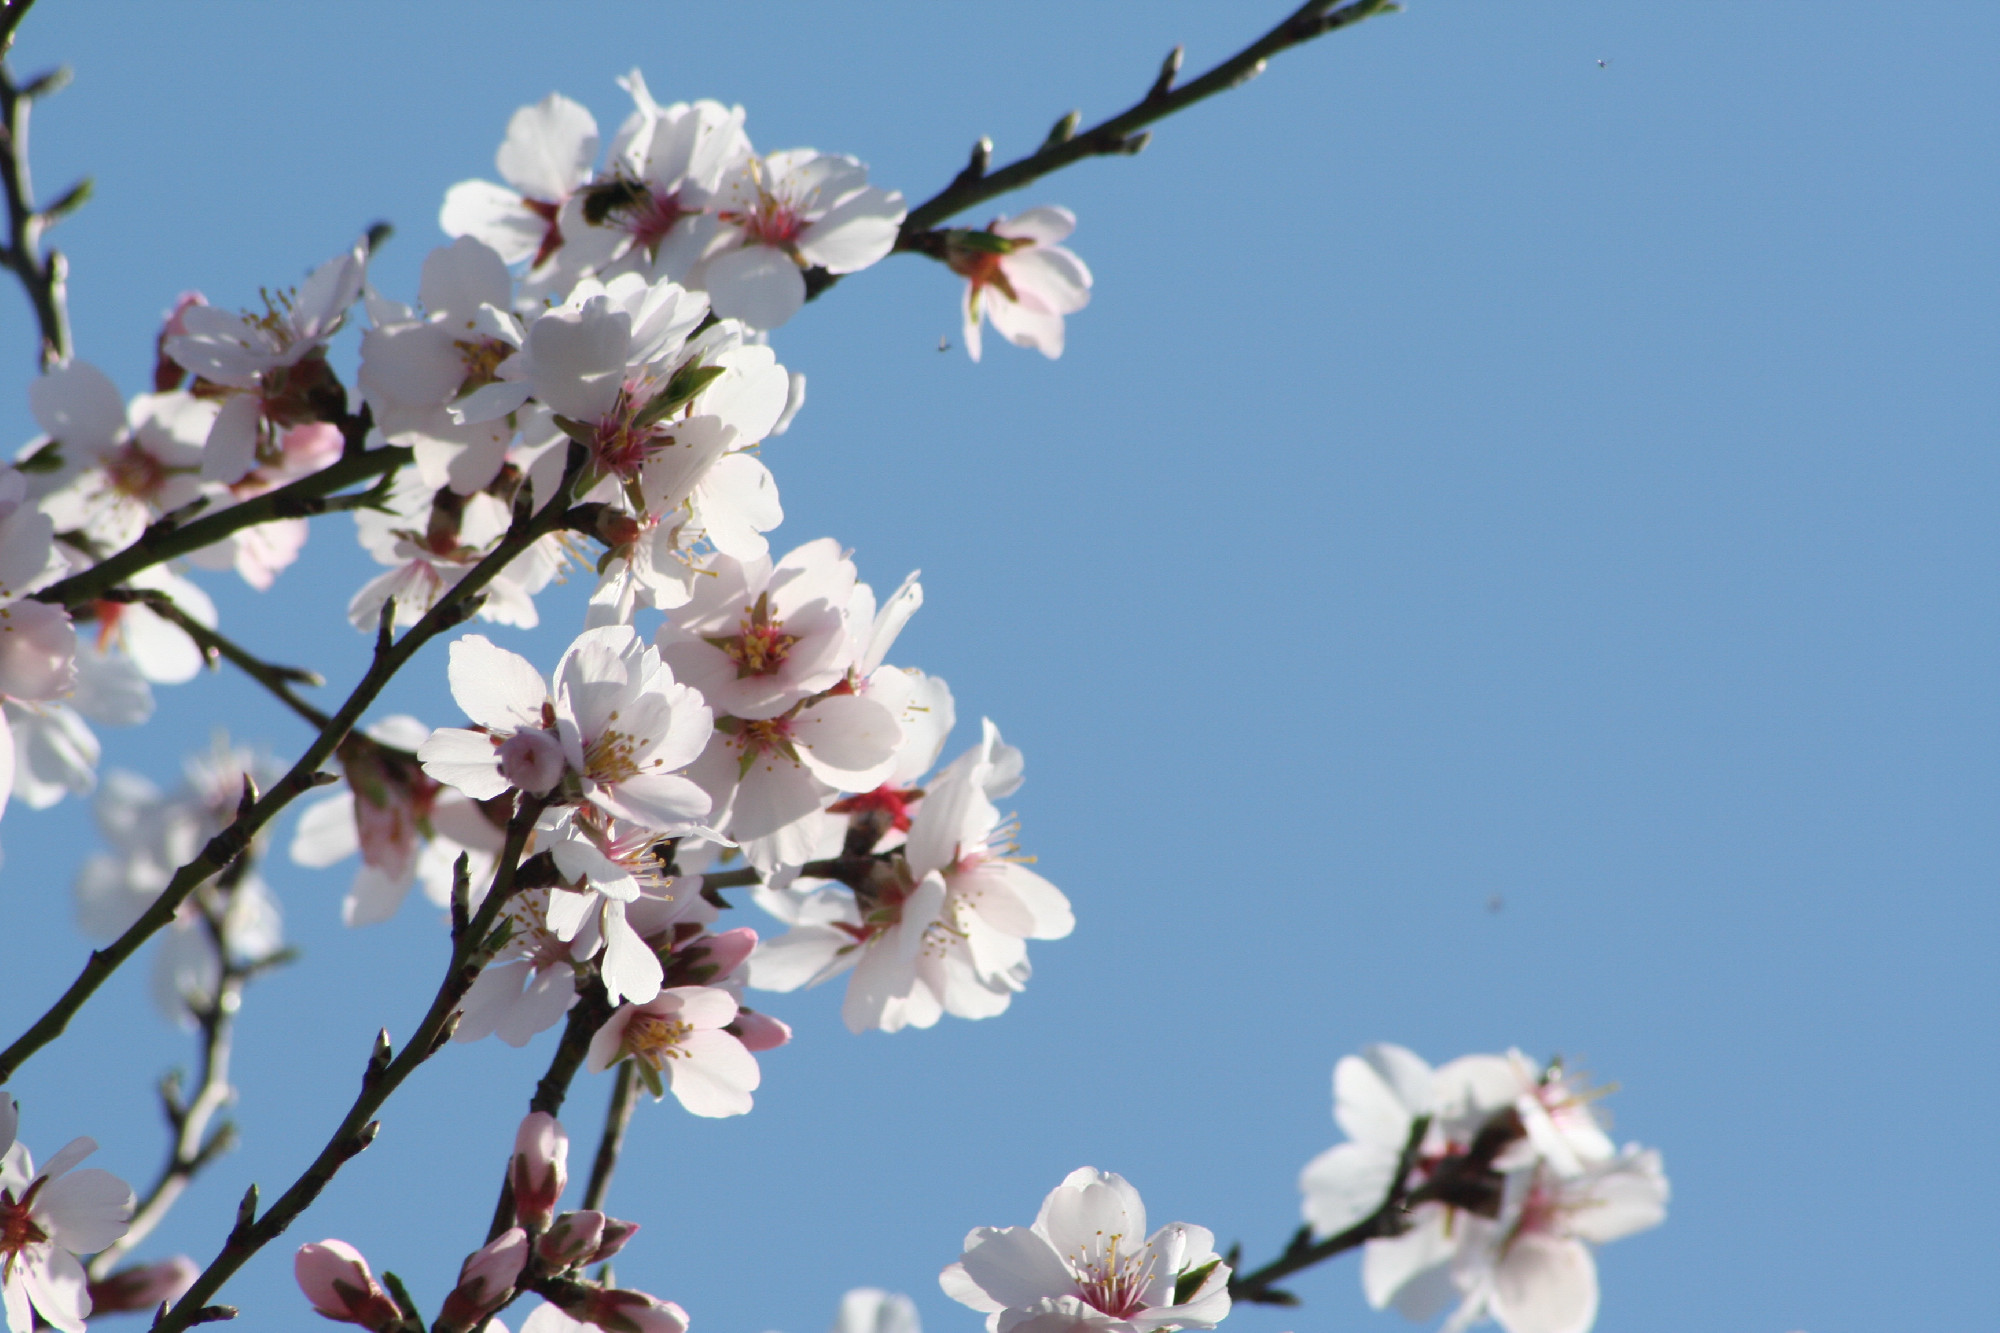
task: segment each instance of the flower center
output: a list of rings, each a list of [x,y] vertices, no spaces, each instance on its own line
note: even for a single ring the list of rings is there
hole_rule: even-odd
[[[471,339],[453,340],[453,345],[460,354],[465,374],[458,391],[460,397],[498,381],[497,368],[516,350],[505,343],[490,336]]]
[[[128,441],[107,455],[102,464],[113,489],[122,494],[141,499],[149,498],[163,485],[169,472],[165,464],[134,442]]]
[[[614,729],[607,729],[585,749],[585,763],[587,776],[600,783],[614,784],[628,780],[638,775],[641,770],[633,757],[637,738]],[[615,720],[617,715],[614,711],[608,720]]]
[[[667,433],[656,423],[636,424],[641,404],[631,385],[622,389],[611,413],[596,424],[591,445],[594,458],[601,467],[627,481],[635,479],[647,460],[669,440]]]
[[[1152,1276],[1155,1259],[1150,1246],[1135,1254],[1120,1254],[1122,1235],[1114,1232],[1108,1238],[1099,1232],[1098,1245],[1091,1250],[1071,1256],[1070,1265],[1077,1275],[1083,1300],[1106,1315],[1122,1320],[1145,1308],[1144,1292]]]
[[[688,1052],[681,1048],[694,1029],[691,1024],[684,1020],[641,1013],[634,1016],[628,1023],[623,1038],[623,1047],[627,1053],[643,1061],[655,1070],[662,1069],[669,1060],[687,1057]]]
[[[637,244],[654,253],[667,236],[681,220],[700,211],[685,208],[680,201],[678,192],[663,195],[649,189],[626,211],[623,220],[625,228]]]
[[[753,605],[745,609],[738,633],[732,636],[707,636],[704,640],[736,662],[737,679],[774,674],[783,666],[792,647],[799,642],[800,636],[783,633],[782,622],[772,621],[767,593],[760,593]]]
[[[32,1211],[34,1199],[44,1181],[38,1178],[17,1203],[11,1190],[0,1191],[0,1257],[0,1276],[10,1277],[15,1260],[27,1247],[48,1241],[48,1234],[33,1220]]]

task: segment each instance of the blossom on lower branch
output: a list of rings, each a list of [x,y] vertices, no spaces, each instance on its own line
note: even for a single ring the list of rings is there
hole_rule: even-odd
[[[1668,1187],[1657,1151],[1613,1145],[1591,1089],[1557,1063],[1539,1069],[1518,1052],[1462,1057],[1436,1069],[1402,1047],[1379,1045],[1340,1060],[1335,1071],[1335,1117],[1350,1138],[1309,1163],[1301,1177],[1306,1221],[1322,1236],[1341,1232],[1373,1216],[1393,1194],[1408,1212],[1407,1229],[1365,1242],[1361,1274],[1365,1295],[1376,1309],[1391,1305],[1410,1319],[1427,1321],[1457,1302],[1445,1329],[1454,1333],[1491,1318],[1510,1333],[1584,1333],[1593,1325],[1599,1298],[1591,1245],[1633,1234],[1664,1221]],[[1407,1176],[1397,1177],[1414,1138]]]
[[[648,1003],[623,1006],[600,1028],[589,1049],[588,1068],[597,1073],[624,1059],[632,1059],[639,1076],[657,1099],[670,1089],[688,1112],[705,1117],[724,1117],[749,1112],[761,1077],[756,1058],[739,1038],[724,1030],[738,1018],[738,1004],[728,992],[715,987],[681,986],[666,988]]]
[[[33,1333],[38,1321],[67,1333],[83,1333],[92,1308],[84,1269],[77,1257],[101,1251],[126,1233],[135,1200],[130,1186],[108,1172],[97,1168],[70,1169],[97,1149],[95,1141],[84,1136],[70,1141],[37,1171],[26,1147],[17,1140],[18,1107],[12,1098],[0,1093],[0,1288],[11,1333]]]
[[[1209,1229],[1176,1221],[1147,1235],[1145,1207],[1137,1191],[1118,1174],[1083,1167],[1071,1173],[1046,1199],[1032,1227],[976,1228],[967,1237],[964,1256],[939,1274],[944,1293],[986,1315],[989,1333],[1062,1333],[1085,1329],[1098,1333],[1136,1333],[1174,1328],[1212,1329],[1228,1314],[1230,1266],[1220,1261]]]

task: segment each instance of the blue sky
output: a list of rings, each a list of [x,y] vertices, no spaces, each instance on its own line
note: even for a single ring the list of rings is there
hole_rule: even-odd
[[[1098,285],[1060,363],[994,343],[979,367],[956,351],[955,283],[933,263],[902,255],[841,286],[779,333],[779,356],[812,380],[799,425],[765,452],[786,499],[779,546],[836,535],[879,590],[921,566],[929,599],[896,654],[952,683],[966,740],[983,713],[1027,752],[1023,844],[1077,905],[1076,934],[1035,949],[1036,979],[1001,1019],[856,1039],[839,1026],[835,989],[776,1001],[799,1040],[768,1057],[756,1112],[724,1123],[645,1105],[610,1207],[645,1223],[620,1277],[686,1304],[703,1331],[815,1333],[851,1284],[911,1291],[933,1333],[977,1326],[933,1281],[972,1225],[1026,1223],[1046,1189],[1083,1162],[1126,1173],[1158,1216],[1198,1222],[1266,1257],[1296,1222],[1295,1172],[1333,1139],[1327,1075],[1340,1053],[1392,1039],[1435,1059],[1508,1046],[1567,1055],[1616,1085],[1617,1134],[1662,1148],[1676,1195],[1666,1227],[1605,1249],[1602,1330],[1972,1328],[1987,1318],[2000,1164],[1970,1111],[1995,1101],[1996,459],[1996,12],[1985,4],[1501,5],[1431,2],[1279,59],[1259,82],[1163,126],[1144,156],[1086,164],[997,207],[1067,203]],[[137,391],[159,313],[187,287],[231,305],[298,278],[378,217],[400,228],[372,276],[407,299],[449,183],[487,174],[509,112],[558,88],[617,123],[616,76],[637,63],[658,95],[743,101],[756,145],[850,151],[915,199],[946,181],[982,132],[1011,158],[1072,105],[1094,119],[1134,98],[1176,41],[1199,69],[1240,45],[1281,6],[1141,2],[721,6],[440,4],[134,6],[43,0],[23,28],[16,65],[73,64],[76,84],[38,113],[34,161],[45,194],[88,171],[99,197],[64,227],[79,352]],[[345,873],[270,867],[305,961],[250,993],[239,1047],[244,1147],[205,1178],[147,1252],[211,1255],[245,1182],[289,1182],[345,1107],[376,1026],[407,1032],[436,982],[442,932],[420,908],[359,934],[336,924]],[[435,1302],[482,1223],[547,1040],[528,1052],[458,1047],[420,1073],[316,1211],[229,1290],[270,1326],[307,1326],[289,1246],[342,1235]],[[186,1044],[145,1005],[140,972],[116,982],[16,1084],[32,1145],[93,1133],[109,1168],[141,1182],[163,1149],[149,1089]],[[0,1027],[17,1031],[83,960],[65,885],[92,833],[84,805],[7,815],[0,899],[14,928]],[[351,681],[364,647],[336,613],[371,569],[337,517],[269,596],[204,576],[244,641]],[[171,692],[148,730],[105,734],[107,762],[166,777],[215,724],[295,754],[300,727],[226,674]],[[1365,1309],[1352,1260],[1298,1281],[1303,1310],[1237,1312],[1242,1333],[1399,1325]],[[29,319],[0,291],[1,423],[28,439]],[[457,720],[433,649],[387,701],[440,724]],[[576,586],[544,599],[545,630],[505,640],[549,665],[578,621]],[[587,1145],[605,1091],[581,1082],[567,1119]]]

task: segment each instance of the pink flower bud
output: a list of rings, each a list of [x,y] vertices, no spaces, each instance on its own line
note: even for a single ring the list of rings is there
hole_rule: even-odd
[[[554,1117],[542,1112],[533,1112],[524,1118],[518,1131],[510,1172],[517,1221],[531,1232],[540,1232],[549,1226],[556,1204],[566,1187],[567,1134]]]
[[[499,772],[512,786],[537,794],[545,794],[562,778],[565,765],[562,749],[555,733],[536,728],[516,731],[498,746]]]
[[[788,1025],[775,1017],[745,1008],[739,1008],[736,1017],[726,1029],[734,1034],[748,1051],[757,1052],[776,1048],[790,1041],[792,1034]]]
[[[88,1289],[93,1316],[112,1313],[151,1310],[162,1301],[178,1300],[199,1276],[200,1270],[191,1258],[181,1255],[168,1260],[124,1268],[90,1284]]]
[[[616,1255],[640,1228],[640,1224],[607,1217],[604,1222],[602,1241],[585,1262],[591,1264],[600,1263]]]
[[[537,1252],[550,1269],[559,1272],[588,1261],[602,1242],[606,1219],[604,1213],[594,1210],[566,1212],[555,1219],[538,1243]]]
[[[301,475],[321,470],[339,459],[345,442],[338,427],[328,422],[309,422],[286,431],[280,443],[284,470],[287,475]]]
[[[458,1284],[444,1301],[436,1327],[442,1330],[471,1330],[507,1300],[527,1261],[529,1250],[526,1232],[515,1226],[466,1259],[462,1266]]]
[[[374,1279],[365,1258],[352,1246],[335,1238],[300,1246],[295,1258],[295,1279],[318,1313],[334,1321],[359,1324],[378,1333],[383,1333],[402,1322],[402,1313]]]
[[[758,936],[753,928],[739,927],[701,940],[691,948],[700,950],[703,956],[696,960],[699,964],[716,967],[716,971],[707,984],[716,984],[734,972],[748,957],[757,944]]]
[[[686,1312],[676,1304],[659,1300],[643,1292],[587,1286],[563,1308],[565,1313],[612,1333],[686,1333],[688,1322]]]

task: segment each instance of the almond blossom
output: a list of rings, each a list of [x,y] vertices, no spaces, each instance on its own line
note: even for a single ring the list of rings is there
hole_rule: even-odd
[[[419,293],[422,312],[374,296],[368,304],[374,327],[363,336],[358,385],[374,410],[377,425],[388,442],[412,447],[419,477],[433,490],[446,486],[468,496],[492,483],[503,464],[516,425],[510,417],[528,398],[526,383],[501,378],[500,369],[521,347],[525,330],[511,311],[514,283],[499,253],[470,235],[432,251],[423,264]]]
[[[1541,1164],[1511,1174],[1498,1218],[1464,1217],[1452,1277],[1467,1296],[1444,1326],[1445,1333],[1458,1333],[1489,1317],[1509,1333],[1586,1333],[1594,1323],[1600,1296],[1592,1247],[1659,1225],[1664,1220],[1669,1191],[1658,1151],[1628,1147],[1609,1160],[1596,1162],[1577,1174],[1565,1174]]]
[[[1119,1175],[1082,1166],[1047,1196],[1032,1227],[976,1228],[966,1237],[964,1256],[941,1272],[940,1285],[948,1296],[987,1315],[988,1333],[1051,1333],[1087,1329],[1108,1333],[1174,1328],[1211,1329],[1230,1312],[1229,1267],[1219,1259],[1209,1229],[1176,1221],[1148,1235],[1146,1213],[1138,1192]]]
[[[1090,271],[1078,257],[1060,244],[1075,230],[1075,216],[1067,209],[1044,205],[1009,218],[995,219],[983,232],[959,230],[947,234],[945,258],[950,269],[968,279],[963,301],[963,340],[969,356],[977,363],[982,356],[981,323],[990,318],[997,332],[1018,346],[1032,347],[1053,360],[1061,355],[1064,344],[1064,317],[1087,306],[1092,282]]]
[[[906,212],[902,195],[867,184],[867,167],[852,158],[797,148],[747,160],[723,181],[716,210],[725,227],[718,253],[704,264],[699,277],[719,315],[741,319],[755,329],[772,329],[788,321],[803,305],[806,293],[804,269],[817,266],[837,275],[864,269],[890,254]]]
[[[568,197],[588,180],[598,151],[598,129],[589,112],[577,102],[553,93],[539,103],[518,109],[509,121],[506,138],[496,155],[497,170],[512,189],[483,181],[464,181],[449,189],[440,216],[441,229],[451,237],[472,236],[495,250],[508,265],[526,262],[533,268],[544,264],[564,243],[556,219]]]
[[[98,1147],[88,1136],[71,1140],[37,1171],[27,1148],[17,1138],[19,1111],[15,1099],[0,1092],[0,1293],[11,1333],[33,1333],[37,1319],[65,1333],[83,1333],[92,1308],[80,1257],[102,1250],[124,1235],[136,1200],[131,1187],[108,1172],[97,1168],[71,1170]]]
[[[342,326],[347,311],[361,294],[368,254],[365,240],[317,268],[295,294],[268,295],[262,315],[236,315],[209,305],[192,306],[179,314],[184,333],[165,340],[165,353],[197,377],[195,391],[222,403],[207,438],[202,461],[202,479],[225,483],[237,482],[259,464],[276,458],[283,430],[326,418],[326,396],[341,390],[323,356],[324,343]]]
[[[592,1039],[587,1059],[588,1068],[598,1073],[627,1058],[633,1061],[640,1076],[657,1098],[669,1089],[690,1113],[706,1117],[723,1117],[748,1113],[761,1076],[756,1059],[737,1037],[724,1030],[737,1017],[737,1003],[726,991],[712,987],[684,986],[663,989],[648,1003],[622,1006]]]

